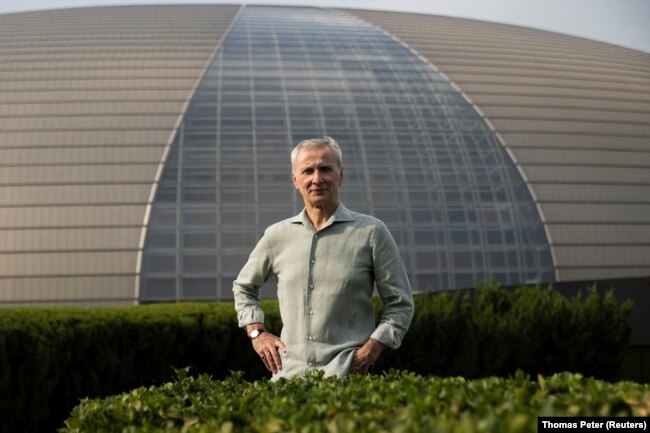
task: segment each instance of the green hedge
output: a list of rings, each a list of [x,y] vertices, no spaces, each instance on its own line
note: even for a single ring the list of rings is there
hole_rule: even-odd
[[[632,306],[631,300],[619,305],[612,291],[600,295],[594,288],[569,299],[550,288],[530,287],[507,290],[491,284],[470,292],[450,292],[420,295],[416,299],[416,315],[401,348],[380,359],[379,369],[393,368],[409,370],[418,373],[446,376],[481,377],[494,375],[505,376],[519,369],[531,374],[549,374],[561,371],[571,371],[603,379],[615,379],[631,332],[628,316]]]
[[[538,416],[644,416],[650,411],[650,386],[626,382],[613,384],[575,374],[563,373],[547,377],[539,375],[534,382],[521,372],[507,379],[494,377],[477,379],[426,377],[404,372],[393,371],[381,376],[355,375],[341,379],[325,378],[320,374],[312,374],[300,379],[284,379],[274,384],[266,379],[247,383],[238,375],[216,382],[205,374],[193,379],[181,371],[179,379],[160,387],[140,388],[102,400],[84,400],[76,408],[59,433],[194,433],[237,432],[247,433],[374,432],[444,432],[536,433]]]
[[[202,303],[135,306],[118,308],[13,308],[0,311],[0,431],[53,432],[80,398],[108,396],[141,386],[157,385],[170,379],[174,367],[191,366],[198,373],[207,373],[218,379],[226,377],[230,370],[246,371],[246,380],[256,380],[266,375],[242,331],[238,329],[232,303]],[[400,350],[387,353],[376,368],[378,372],[392,367],[422,374],[474,377],[510,374],[519,369],[531,374],[570,371],[607,379],[616,374],[630,331],[627,319],[631,304],[617,304],[612,294],[600,295],[593,290],[586,296],[566,299],[550,289],[528,288],[510,291],[489,285],[471,293],[447,293],[416,296],[416,313],[413,324]],[[281,325],[276,301],[266,301],[267,326],[278,333]]]
[[[254,364],[254,359],[236,326],[232,304],[179,304],[90,309],[78,308],[39,308],[9,309],[0,311],[0,431],[41,432],[54,431],[80,398],[86,396],[105,396],[139,386],[161,383],[171,377],[172,367],[191,365],[198,371],[208,372],[218,377],[224,376],[228,369],[241,369]],[[255,366],[258,375],[263,371]]]

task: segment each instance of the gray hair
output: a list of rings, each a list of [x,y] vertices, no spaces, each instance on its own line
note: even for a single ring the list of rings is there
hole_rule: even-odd
[[[335,156],[337,165],[340,170],[342,167],[342,152],[339,145],[333,138],[328,136],[321,138],[314,138],[303,140],[294,147],[291,153],[291,158],[292,172],[294,171],[298,153],[304,149],[311,149],[316,148],[320,149],[328,147],[332,150]]]

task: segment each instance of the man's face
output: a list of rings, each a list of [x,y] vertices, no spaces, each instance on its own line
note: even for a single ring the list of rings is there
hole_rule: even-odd
[[[311,148],[303,149],[297,154],[292,179],[296,188],[300,191],[306,206],[319,206],[332,207],[338,205],[339,200],[338,195],[339,186],[342,184],[343,176],[342,170],[338,167],[334,153],[328,146],[324,148]]]

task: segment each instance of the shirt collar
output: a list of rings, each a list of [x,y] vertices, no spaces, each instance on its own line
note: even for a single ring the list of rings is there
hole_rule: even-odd
[[[334,213],[327,223],[324,228],[333,224],[340,222],[353,221],[354,219],[353,213],[344,206],[340,201]],[[308,227],[312,225],[306,213],[306,209],[304,208],[300,213],[289,220],[292,223],[298,223]]]

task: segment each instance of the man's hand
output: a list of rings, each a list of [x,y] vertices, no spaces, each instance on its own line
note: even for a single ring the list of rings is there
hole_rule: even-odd
[[[266,368],[274,374],[281,370],[282,366],[281,359],[278,350],[286,351],[286,347],[279,337],[276,336],[267,331],[262,333],[252,341],[253,348],[260,357]],[[250,330],[255,329],[253,326]]]
[[[381,353],[385,348],[385,346],[377,340],[370,338],[360,348],[355,351],[347,374],[363,374],[367,373],[369,368],[374,364],[379,357]]]

